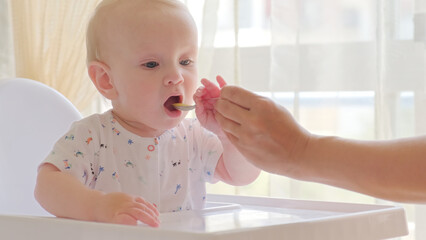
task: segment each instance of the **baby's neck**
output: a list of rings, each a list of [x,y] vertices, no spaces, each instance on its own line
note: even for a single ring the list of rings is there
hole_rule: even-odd
[[[131,122],[127,121],[123,119],[119,116],[113,111],[111,111],[112,115],[113,115],[114,119],[116,119],[119,124],[128,131],[141,137],[157,137],[161,135],[165,132],[165,130],[153,129],[148,127],[142,128],[137,126]]]

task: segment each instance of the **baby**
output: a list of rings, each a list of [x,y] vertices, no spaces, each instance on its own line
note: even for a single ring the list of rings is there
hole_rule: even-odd
[[[205,79],[201,80],[204,86],[197,90],[197,32],[195,24],[186,6],[176,0],[104,0],[97,8],[89,24],[87,34],[88,72],[93,83],[101,94],[112,102],[112,109],[102,114],[96,114],[74,123],[68,133],[56,143],[52,152],[39,167],[35,195],[40,204],[48,211],[56,216],[84,220],[135,225],[140,221],[151,226],[159,226],[158,213],[203,208],[206,197],[205,182],[215,182],[219,180],[235,185],[248,184],[258,177],[260,170],[248,163],[230,142],[215,120],[212,99],[220,97],[220,88]],[[185,119],[186,113],[175,109],[173,103],[192,104],[194,99],[197,105],[196,112],[198,119]],[[220,87],[225,86],[225,80],[217,77]]]

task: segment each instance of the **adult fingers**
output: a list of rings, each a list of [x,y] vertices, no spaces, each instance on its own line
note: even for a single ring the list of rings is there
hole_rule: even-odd
[[[238,138],[229,132],[224,131],[225,134],[229,140],[232,144],[238,147],[240,145],[239,140]]]
[[[240,87],[234,86],[224,86],[221,90],[221,94],[220,96],[221,98],[229,101],[242,107],[242,108],[249,109],[253,107],[253,104],[255,104],[256,100],[259,96],[251,92]]]
[[[229,139],[231,140],[232,137],[232,140],[237,141],[238,139],[239,138],[241,125],[240,124],[229,119],[223,116],[220,112],[216,112],[215,114],[215,118],[224,132],[228,135],[228,134],[233,136]]]
[[[247,109],[230,101],[221,99],[218,99],[215,104],[214,107],[216,112],[221,114],[223,117],[233,121],[236,123],[241,124],[243,123],[250,113],[251,112]]]

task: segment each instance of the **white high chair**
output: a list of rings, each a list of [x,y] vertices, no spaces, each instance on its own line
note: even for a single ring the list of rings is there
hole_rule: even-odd
[[[37,167],[44,158],[48,155],[54,144],[68,129],[73,121],[80,119],[81,115],[68,99],[55,90],[37,81],[19,78],[0,79],[0,215],[49,215],[36,201],[33,194],[37,172]]]
[[[0,239],[62,239],[66,240],[83,239],[99,239],[110,240],[120,238],[128,240],[149,239],[201,240],[224,239],[252,239],[275,240],[285,238],[298,240],[309,239],[320,240],[325,239],[330,240],[387,239],[406,235],[408,232],[403,207],[309,201],[239,196],[209,195],[207,207],[202,210],[162,213],[160,217],[162,222],[160,227],[154,231],[145,225],[136,228],[120,225],[87,222],[51,217],[33,217],[49,215],[38,205],[33,196],[34,187],[38,165],[49,153],[57,139],[64,135],[72,122],[81,118],[80,114],[68,100],[56,91],[40,83],[26,79],[0,80]]]

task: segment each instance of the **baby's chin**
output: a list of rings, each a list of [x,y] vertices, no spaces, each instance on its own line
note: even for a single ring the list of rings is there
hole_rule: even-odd
[[[179,110],[180,114],[178,117],[170,118],[167,122],[163,127],[165,127],[162,129],[168,130],[176,127],[181,123],[184,118],[185,120],[185,118],[188,113],[189,112],[184,112],[180,111]]]

